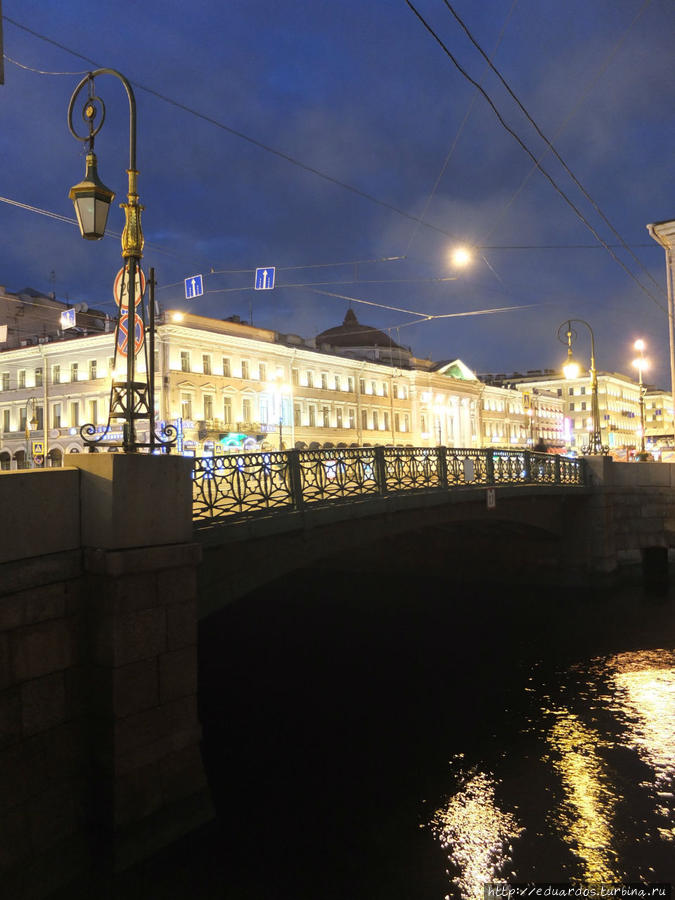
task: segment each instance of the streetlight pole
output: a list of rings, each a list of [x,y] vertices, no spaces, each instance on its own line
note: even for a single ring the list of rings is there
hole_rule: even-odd
[[[634,344],[634,349],[639,351],[639,357],[633,361],[633,365],[638,369],[639,379],[639,402],[641,429],[641,444],[640,451],[643,455],[646,451],[645,444],[645,391],[643,381],[643,370],[648,367],[648,362],[644,355],[645,343],[642,339],[637,339]]]
[[[673,407],[673,427],[675,431],[675,300],[674,296],[675,286],[675,219],[646,225],[648,232],[653,239],[664,248],[666,256],[666,265],[668,324],[670,355],[671,391]]]
[[[588,444],[583,451],[585,455],[607,455],[608,451],[603,445],[600,422],[597,373],[595,358],[595,342],[593,330],[587,321],[579,319],[571,319],[558,326],[558,339],[567,343],[568,352],[567,361],[563,368],[566,379],[572,379],[577,378],[580,370],[579,364],[574,360],[572,353],[572,345],[573,339],[576,335],[572,327],[572,323],[583,324],[589,331],[591,343],[590,369],[592,429]],[[564,327],[566,336],[564,341],[561,336]]]
[[[25,467],[30,469],[29,460],[32,456],[30,444],[30,433],[38,427],[38,422],[35,409],[36,398],[32,397],[27,400],[25,404],[25,440],[26,444],[25,457]],[[33,415],[29,423],[28,414],[28,408],[30,404],[32,407]]]
[[[94,140],[105,122],[105,107],[102,100],[94,94],[95,77],[105,74],[113,75],[123,83],[129,103],[129,157],[127,202],[120,204],[125,212],[125,223],[121,238],[123,265],[116,338],[115,354],[126,355],[126,381],[116,381],[113,373],[108,424],[103,434],[96,438],[94,425],[82,425],[81,436],[92,452],[108,433],[113,419],[123,420],[123,441],[121,445],[107,443],[108,447],[121,446],[124,452],[135,452],[141,448],[153,449],[156,444],[169,449],[176,441],[176,432],[172,425],[165,426],[164,439],[154,435],[154,385],[151,380],[151,368],[146,344],[146,382],[136,380],[136,357],[142,346],[145,324],[142,300],[142,282],[141,263],[144,241],[141,224],[141,212],[144,208],[139,202],[136,161],[136,106],[134,92],[128,80],[115,69],[101,68],[85,76],[72,93],[68,109],[68,124],[72,135],[78,140],[88,144],[85,179],[70,190],[82,236],[89,240],[100,240],[104,235],[108,212],[114,193],[101,182],[98,176]],[[73,124],[73,113],[76,100],[86,85],[89,93],[81,113],[89,132],[83,137],[77,134]],[[136,421],[148,419],[149,442],[141,443],[136,439]],[[154,362],[154,333],[150,328],[150,357]],[[96,124],[97,115],[101,120]]]

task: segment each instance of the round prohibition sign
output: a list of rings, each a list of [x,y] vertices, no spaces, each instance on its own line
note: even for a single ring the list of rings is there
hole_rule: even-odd
[[[117,305],[123,309],[128,309],[129,291],[129,275],[128,264],[118,271],[114,281],[113,290],[114,298]],[[138,265],[136,275],[135,306],[138,306],[143,296],[146,285],[146,279],[142,269]]]
[[[121,356],[126,357],[128,352],[129,328],[128,317],[128,313],[122,313],[120,317],[118,325],[117,344],[117,351]],[[138,354],[143,345],[144,337],[144,331],[143,324],[139,316],[135,315],[135,331],[134,356]]]

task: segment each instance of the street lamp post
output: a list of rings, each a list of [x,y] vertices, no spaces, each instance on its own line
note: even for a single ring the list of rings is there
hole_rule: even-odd
[[[27,400],[25,406],[25,440],[26,444],[25,457],[25,467],[29,469],[29,460],[32,456],[30,442],[30,432],[36,430],[39,424],[36,413],[36,398],[32,397]],[[33,414],[30,422],[28,418],[28,408],[31,404]]]
[[[603,446],[600,422],[597,374],[595,359],[595,343],[593,330],[587,321],[579,319],[571,319],[558,326],[558,339],[567,344],[567,360],[563,368],[564,375],[569,380],[578,378],[580,370],[579,364],[574,360],[572,352],[572,343],[576,335],[572,327],[572,323],[584,324],[589,330],[591,342],[590,368],[592,429],[587,446],[581,451],[586,455],[608,455],[608,448]],[[561,337],[563,329],[565,329],[565,339]]]
[[[675,430],[675,296],[675,220],[651,223],[646,226],[651,237],[664,248],[666,256],[666,275],[669,343],[670,349],[671,391],[673,406],[673,426]]]
[[[634,348],[639,352],[639,356],[633,361],[633,365],[638,369],[639,381],[639,399],[641,438],[640,452],[645,454],[645,390],[643,382],[643,370],[647,369],[649,365],[648,360],[644,357],[645,343],[642,339],[637,339],[634,344]]]
[[[105,106],[94,90],[95,78],[106,73],[121,80],[126,91],[129,104],[129,157],[127,202],[120,204],[125,212],[125,223],[121,238],[123,265],[116,339],[115,355],[126,355],[126,380],[118,381],[113,373],[108,424],[103,434],[95,439],[96,430],[93,425],[83,425],[80,431],[85,442],[93,452],[110,431],[112,420],[123,420],[123,440],[121,445],[108,442],[107,447],[119,446],[126,452],[135,452],[142,448],[153,450],[156,445],[170,449],[176,439],[176,432],[172,425],[165,426],[163,439],[154,434],[154,329],[153,325],[154,301],[151,279],[150,316],[150,354],[144,341],[145,321],[142,299],[140,262],[142,258],[144,241],[141,225],[141,212],[144,208],[139,202],[136,161],[136,106],[133,90],[127,79],[115,69],[101,68],[85,76],[72,93],[68,109],[68,124],[72,135],[78,140],[88,144],[85,179],[71,188],[69,195],[73,202],[82,237],[88,240],[99,240],[104,236],[108,212],[115,193],[102,183],[98,175],[93,141],[105,122]],[[82,138],[73,126],[73,113],[76,100],[85,86],[89,89],[81,116],[88,127],[88,134]],[[136,377],[136,357],[142,346],[146,348],[146,381],[138,381]],[[149,442],[140,443],[136,438],[136,421],[148,419]]]

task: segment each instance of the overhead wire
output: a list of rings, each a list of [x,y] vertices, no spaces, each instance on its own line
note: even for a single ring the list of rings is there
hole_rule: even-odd
[[[594,77],[588,81],[587,86],[582,92],[577,102],[572,108],[555,133],[553,140],[557,140],[564,131],[599,79],[604,74],[628,36],[634,25],[644,12],[652,0],[644,0],[643,4],[633,18],[624,32],[615,43],[597,70]],[[535,164],[530,169],[523,179],[520,185],[495,219],[483,240],[487,240],[494,231],[512,204],[520,194],[531,177],[539,166]],[[539,162],[549,151],[548,146],[539,157]],[[633,245],[634,246],[652,246],[647,244]]]
[[[360,189],[300,160],[216,119],[135,80],[129,79],[134,87],[147,93],[166,103],[175,107],[239,138],[309,173],[406,218],[415,222],[420,221],[417,217],[394,205],[380,199]],[[39,39],[91,64],[97,68],[101,67],[99,63],[73,49],[26,26],[3,14],[4,20]],[[421,222],[423,226],[449,237],[454,237],[450,232],[431,223]]]
[[[475,91],[472,97],[466,112],[460,124],[426,202],[420,216],[420,222],[415,224],[406,247],[405,254],[407,255],[420,227],[421,222],[425,220],[426,214],[453,155],[464,128],[469,119],[478,98],[478,91]],[[496,53],[500,45],[509,21],[517,4],[518,0],[513,0],[496,42],[492,55]],[[486,66],[480,81],[482,82],[489,67]]]
[[[665,312],[665,308],[639,280],[623,261],[617,256],[571,199],[542,165],[514,129],[509,126],[500,113],[495,103],[483,87],[477,83],[462,66],[447,46],[410,0],[404,0],[408,6],[429,33],[436,41],[466,80],[476,87],[489,105],[502,126],[516,141],[527,154],[554,189],[597,240],[636,284],[644,294]]]
[[[628,251],[634,260],[653,282],[656,287],[661,287],[610,221],[598,204],[575,175],[554,145],[544,133],[504,77],[501,72],[482,48],[473,35],[464,21],[453,7],[449,0],[443,0],[446,6],[464,31],[471,42],[485,60],[487,65],[496,75],[506,90],[546,145],[547,151],[552,153],[571,179],[618,240],[623,248]],[[642,7],[631,23],[630,29],[647,7],[652,0],[644,0]],[[543,153],[537,162],[543,158]]]

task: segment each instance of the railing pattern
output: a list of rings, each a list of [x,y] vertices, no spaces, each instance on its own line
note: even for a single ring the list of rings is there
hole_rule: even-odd
[[[227,519],[302,509],[306,506],[326,504],[406,492],[514,484],[540,484],[581,485],[585,483],[585,467],[582,459],[524,451],[445,448],[400,448],[377,447],[244,453],[194,459],[193,478],[193,518],[199,526]]]

